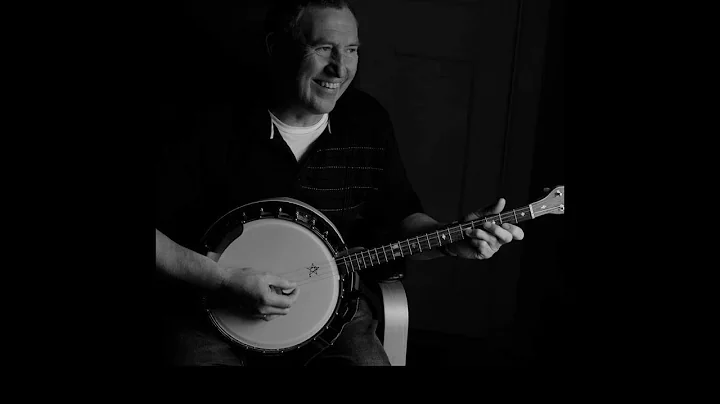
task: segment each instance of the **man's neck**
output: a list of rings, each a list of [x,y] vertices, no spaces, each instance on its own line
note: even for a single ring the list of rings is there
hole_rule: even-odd
[[[270,111],[281,121],[287,125],[297,127],[309,127],[318,123],[322,118],[322,114],[318,115],[295,111],[290,109],[274,108],[270,108]]]
[[[304,109],[281,103],[275,102],[270,104],[269,110],[282,122],[289,126],[300,127],[308,127],[317,124],[322,118],[324,114],[314,114]]]

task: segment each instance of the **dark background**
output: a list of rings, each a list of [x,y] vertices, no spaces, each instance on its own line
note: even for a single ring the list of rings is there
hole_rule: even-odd
[[[501,196],[507,200],[507,210],[544,198],[543,188],[566,184],[564,79],[565,75],[565,1],[555,0],[459,0],[453,1],[367,0],[355,2],[362,46],[359,68],[354,84],[377,98],[390,111],[408,174],[429,214],[442,221],[450,221],[469,211],[493,204]],[[589,348],[582,346],[581,312],[578,305],[578,269],[572,254],[574,231],[573,186],[565,215],[548,215],[522,224],[527,238],[504,247],[491,261],[471,261],[444,259],[409,264],[404,282],[410,305],[409,366],[458,365],[490,368],[565,365],[580,361]],[[262,26],[266,4],[191,0],[156,7],[147,13],[150,30],[145,43],[150,52],[142,67],[147,74],[149,115],[159,129],[182,118],[186,112],[212,103],[252,101],[254,92],[262,91],[267,79],[264,73]],[[156,136],[173,136],[159,130]]]

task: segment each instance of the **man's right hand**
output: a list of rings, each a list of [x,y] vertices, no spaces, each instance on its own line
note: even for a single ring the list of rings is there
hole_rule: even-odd
[[[288,314],[291,306],[296,301],[299,291],[296,284],[287,280],[268,273],[256,271],[250,268],[224,268],[225,275],[222,287],[223,291],[238,301],[238,303],[248,310],[253,317],[269,321],[279,316]]]

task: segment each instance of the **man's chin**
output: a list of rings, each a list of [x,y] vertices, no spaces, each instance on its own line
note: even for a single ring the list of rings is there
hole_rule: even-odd
[[[336,103],[335,99],[331,100],[321,100],[314,102],[311,110],[316,114],[327,114],[331,112],[334,108]]]

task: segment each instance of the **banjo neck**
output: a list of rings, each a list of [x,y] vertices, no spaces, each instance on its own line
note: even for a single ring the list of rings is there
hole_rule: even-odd
[[[453,223],[434,231],[378,247],[347,255],[336,259],[337,265],[348,273],[358,271],[370,267],[387,263],[395,260],[422,253],[432,249],[454,243],[463,240],[466,236],[464,232],[478,228],[489,222],[500,225],[504,223],[516,224],[527,220],[534,219],[546,214],[564,214],[564,185],[556,188],[542,200],[501,214],[488,216],[462,223]]]

